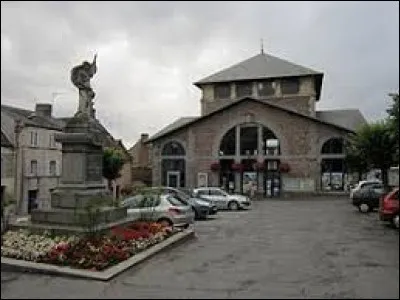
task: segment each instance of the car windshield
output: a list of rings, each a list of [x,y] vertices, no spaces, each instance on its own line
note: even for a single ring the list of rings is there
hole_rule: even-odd
[[[176,192],[177,195],[184,200],[187,200],[185,201],[189,200],[190,196],[189,194],[184,191],[180,190],[177,189]]]
[[[176,197],[171,195],[168,195],[166,198],[169,203],[175,206],[186,206],[187,204],[183,201]]]
[[[228,196],[228,195],[225,191],[218,189],[214,189],[210,191],[211,196],[212,195],[223,196]]]

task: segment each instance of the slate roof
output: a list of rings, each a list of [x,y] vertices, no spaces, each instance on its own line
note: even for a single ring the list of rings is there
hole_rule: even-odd
[[[1,105],[1,111],[9,115],[13,120],[19,119],[26,125],[28,126],[44,128],[58,130],[62,130],[62,129],[56,119],[54,118],[45,117],[36,115],[35,111],[28,110],[10,106],[6,105]]]
[[[319,100],[321,89],[323,73],[301,66],[280,58],[265,53],[261,53],[252,57],[204,78],[194,83],[196,86],[200,86],[204,84],[226,82],[253,80],[290,77],[309,76],[314,76],[316,80],[316,84],[317,100]]]
[[[356,131],[359,126],[366,123],[367,121],[358,109],[348,109],[344,110],[326,110],[316,111],[316,116],[319,120],[323,121],[337,125]]]
[[[14,138],[14,133],[15,121],[18,119],[22,121],[26,126],[30,126],[35,127],[44,128],[62,131],[71,117],[58,118],[37,116],[34,111],[19,108],[6,105],[1,105],[1,124],[2,134],[4,133],[6,138],[13,144]],[[118,143],[101,123],[96,119],[95,125],[98,131],[102,134],[104,146],[115,146],[117,145],[126,149],[123,144],[119,145]]]
[[[229,67],[196,82],[195,84],[213,83],[233,81],[248,80],[272,78],[287,77],[313,75],[322,75],[322,73],[293,63],[268,54],[261,53]]]
[[[172,123],[168,125],[155,134],[151,137],[150,136],[149,140],[154,140],[171,132],[184,126],[194,120],[199,118],[201,117],[181,117]]]
[[[152,142],[175,131],[189,126],[194,123],[207,118],[222,111],[245,101],[252,101],[256,102],[285,111],[303,118],[306,118],[312,121],[331,126],[353,133],[359,124],[366,122],[360,111],[355,109],[353,110],[343,110],[319,111],[316,113],[316,117],[308,116],[272,103],[248,97],[247,97],[231,103],[221,108],[206,115],[198,117],[185,117],[178,119],[155,134],[146,141],[146,143]]]
[[[1,131],[1,147],[13,147],[13,144],[11,142],[4,133],[5,132]]]

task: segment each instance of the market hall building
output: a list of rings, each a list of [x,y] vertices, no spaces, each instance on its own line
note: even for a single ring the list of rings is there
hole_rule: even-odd
[[[323,190],[341,190],[345,187],[346,168],[344,162],[344,143],[349,134],[366,121],[358,109],[316,111],[316,104],[320,99],[323,77],[321,73],[261,52],[257,55],[194,83],[201,91],[201,116],[180,118],[157,133],[148,140],[152,149],[152,176],[153,186],[168,186],[184,188],[192,188],[202,186],[218,186],[230,191],[245,193],[252,191],[268,197],[279,196],[286,193],[305,192],[310,193]]]

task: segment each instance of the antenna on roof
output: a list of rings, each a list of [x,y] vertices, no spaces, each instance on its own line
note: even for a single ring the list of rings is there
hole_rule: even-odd
[[[264,54],[264,50],[263,39],[261,39],[260,42],[261,50],[261,54]]]

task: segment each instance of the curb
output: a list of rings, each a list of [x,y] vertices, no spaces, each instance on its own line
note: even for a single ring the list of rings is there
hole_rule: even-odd
[[[1,268],[18,272],[30,272],[55,275],[59,275],[104,281],[108,281],[131,267],[136,265],[146,260],[165,249],[173,248],[171,246],[177,246],[190,239],[195,237],[195,233],[193,229],[187,229],[174,235],[163,241],[114,266],[110,267],[103,271],[91,271],[47,264],[14,259],[3,257],[1,257]]]

